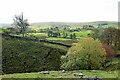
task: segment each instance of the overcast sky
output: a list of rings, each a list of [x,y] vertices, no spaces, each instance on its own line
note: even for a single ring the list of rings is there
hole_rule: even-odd
[[[118,4],[119,0],[0,0],[0,23],[12,23],[13,21],[13,17],[16,13],[18,15],[22,12],[24,13],[24,17],[27,18],[30,23],[37,22],[83,22],[100,21],[117,21],[118,19]]]

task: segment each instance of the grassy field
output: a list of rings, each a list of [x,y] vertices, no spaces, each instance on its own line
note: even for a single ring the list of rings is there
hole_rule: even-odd
[[[38,36],[47,36],[47,34],[45,33],[26,33],[29,35],[33,35],[37,37]]]
[[[77,38],[86,37],[88,37],[88,34],[92,32],[91,30],[85,30],[87,31],[76,32],[72,32],[76,34]]]
[[[72,33],[73,35],[75,33],[76,34],[76,38],[80,39],[81,38],[88,37],[88,34],[92,32],[91,30],[85,30],[87,31],[75,32],[73,32],[69,33],[71,32],[67,32],[68,34],[69,35]],[[71,40],[73,39],[69,39],[69,37],[68,35],[68,38],[60,38],[53,37],[45,38],[48,40]]]
[[[47,38],[47,34],[45,33],[28,33],[26,34],[25,35],[25,36],[30,37],[34,36],[40,38],[38,37],[46,36]],[[11,34],[17,36],[22,36],[22,34],[16,35],[18,34]]]
[[[26,33],[25,36],[28,37],[41,39],[54,40],[72,40],[70,38],[70,34],[74,34],[75,33],[76,34],[76,38],[79,39],[84,37],[88,37],[88,33],[89,34],[93,31],[91,30],[84,30],[80,31],[76,32],[78,31],[72,32],[70,32],[66,30],[61,29],[60,27],[59,31],[60,30],[61,37],[57,38],[58,37],[48,37],[48,34],[46,32],[42,33],[44,32],[40,33],[40,32],[36,30],[39,30],[41,28],[46,29],[50,26],[46,26],[42,27],[30,27],[33,28],[37,31],[38,32]],[[66,32],[68,36],[66,37],[68,38],[63,38],[63,31],[65,34]],[[21,34],[12,34],[10,35],[20,36],[24,36]],[[72,27],[73,29],[77,27]]]
[[[79,73],[77,74],[82,73],[87,76],[91,78],[94,78],[96,76],[103,78],[118,78],[118,71],[109,71],[109,72],[98,70],[87,70],[89,71],[85,70],[74,70],[76,71],[71,71],[63,73],[61,72],[63,71],[49,71],[49,74],[42,74],[38,72],[28,73],[22,73],[8,74],[2,75],[2,78],[81,78],[79,77],[74,76],[75,73]]]

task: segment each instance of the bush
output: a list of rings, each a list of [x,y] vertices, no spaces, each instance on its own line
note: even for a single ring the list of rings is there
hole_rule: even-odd
[[[103,44],[103,48],[104,48],[106,52],[106,56],[108,60],[111,60],[114,56],[115,58],[116,54],[112,47],[112,46],[105,44]]]
[[[120,66],[119,63],[119,58],[114,57],[111,61],[107,62],[106,65],[105,65],[103,70],[109,71],[113,71],[118,70],[120,69],[119,66]]]
[[[98,69],[102,68],[102,65],[103,67],[106,59],[106,53],[104,48],[102,48],[102,44],[98,41],[91,38],[83,38],[85,39],[81,39],[76,45],[71,47],[66,55],[61,57],[61,59],[62,63],[61,68],[69,70],[85,69],[89,70],[92,69]]]

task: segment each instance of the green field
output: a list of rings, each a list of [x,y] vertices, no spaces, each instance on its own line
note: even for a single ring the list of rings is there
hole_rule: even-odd
[[[71,32],[67,32],[68,34],[69,35],[72,33],[73,35],[75,33],[76,34],[76,38],[79,39],[84,37],[88,37],[88,34],[92,32],[91,30],[85,30],[87,31],[75,32],[73,32],[69,33]],[[54,37],[45,38],[48,40],[71,40],[73,39],[67,38],[58,38]],[[68,37],[69,37],[69,36],[68,36]]]
[[[45,33],[27,33],[27,35],[33,35],[37,37],[38,35],[38,37],[41,36],[47,36],[47,34]]]
[[[48,38],[47,33],[28,33],[26,34],[25,35],[25,36],[30,37],[35,37],[39,39],[43,39],[42,37],[47,37],[45,39],[50,40],[73,40],[68,37],[70,36],[67,37],[69,38],[58,37],[49,37]],[[92,32],[91,30],[86,30],[88,31],[75,32],[71,32],[73,33],[72,34],[75,33],[76,34],[76,38],[80,39],[78,38],[88,37],[88,34]],[[22,34],[17,35],[13,34],[13,35],[18,36],[22,36]],[[69,32],[67,32],[69,36],[70,34],[72,33]]]
[[[76,71],[71,71],[63,73],[61,72],[63,71],[49,71],[49,74],[42,74],[38,72],[28,73],[22,73],[8,74],[2,75],[2,78],[81,78],[79,77],[74,76],[75,73],[82,73],[87,76],[91,78],[94,78],[96,76],[103,78],[118,78],[118,71],[112,71],[106,72],[108,71],[94,70],[87,70],[89,71],[85,70],[74,70]]]
[[[28,37],[33,37],[34,36],[40,38],[38,37],[46,36],[47,38],[47,34],[45,33],[26,33],[25,36]],[[17,34],[19,35],[15,34],[11,34],[17,36],[22,36],[22,34]]]
[[[88,37],[88,33],[89,34],[93,31],[89,30],[85,30],[87,31],[75,32],[72,33],[76,33],[77,38],[86,37]]]

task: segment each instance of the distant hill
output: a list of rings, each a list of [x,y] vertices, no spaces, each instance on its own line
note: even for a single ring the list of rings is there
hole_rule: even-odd
[[[58,25],[65,26],[76,26],[89,25],[98,26],[100,24],[107,24],[109,26],[117,26],[118,24],[118,22],[110,21],[98,21],[94,22],[44,22],[30,23],[31,26],[41,27],[39,26],[51,26],[55,25],[53,26],[57,25],[58,27]],[[13,25],[11,24],[0,24],[0,29],[1,27],[4,28],[10,27]]]
[[[31,25],[36,26],[40,26],[38,27],[42,26],[46,26],[59,25],[64,25],[73,26],[77,26],[90,25],[98,26],[100,24],[107,24],[109,26],[117,26],[119,24],[117,22],[107,21],[97,21],[95,22],[41,22],[35,23],[31,23]]]
[[[12,24],[2,23],[0,24],[0,28],[7,28],[12,26]]]

